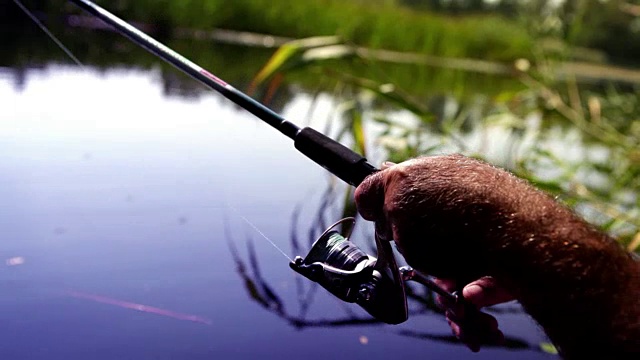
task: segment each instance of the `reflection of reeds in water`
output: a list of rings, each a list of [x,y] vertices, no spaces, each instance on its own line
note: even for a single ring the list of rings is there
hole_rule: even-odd
[[[541,189],[557,196],[589,221],[616,237],[630,251],[640,251],[640,204],[638,195],[640,166],[640,103],[637,89],[629,89],[614,83],[603,86],[581,84],[577,75],[561,74],[567,63],[554,64],[550,55],[541,54],[538,65],[524,61],[514,67],[513,78],[520,86],[517,90],[501,88],[495,96],[485,92],[477,92],[470,100],[452,96],[459,87],[469,89],[469,81],[447,81],[449,90],[443,94],[432,94],[426,99],[416,99],[391,80],[383,64],[335,40],[312,38],[284,44],[263,67],[253,81],[253,85],[280,83],[282,74],[315,73],[319,89],[327,79],[333,79],[334,110],[323,132],[366,156],[368,144],[374,144],[385,152],[386,159],[396,162],[419,156],[447,153],[457,153],[480,158],[507,169]],[[347,69],[335,66],[337,60],[349,59],[357,66]],[[345,210],[350,203],[345,200]]]
[[[263,274],[260,264],[260,255],[256,253],[251,236],[247,237],[245,242],[247,246],[246,253],[242,254],[237,247],[237,242],[227,224],[225,232],[231,254],[236,264],[236,270],[243,282],[250,298],[266,310],[272,313],[296,328],[325,327],[379,326],[386,325],[371,316],[358,314],[354,309],[355,304],[350,304],[337,300],[342,310],[342,314],[337,312],[334,316],[317,318],[308,315],[320,288],[318,284],[300,276],[295,276],[296,299],[297,309],[293,310],[286,308],[284,299],[276,291]],[[301,215],[306,202],[297,205],[291,216],[290,248],[294,254],[306,254],[319,235],[339,217],[349,212],[353,204],[346,206],[339,201],[343,194],[339,187],[329,184],[323,193],[312,217],[314,221],[308,225],[300,224]],[[408,283],[406,290],[410,318],[421,316],[435,316],[444,320],[443,311],[436,305],[435,294],[420,285]],[[424,340],[455,344],[462,344],[455,336],[426,331],[416,331],[396,326],[391,331],[401,336]],[[505,343],[501,347],[516,350],[528,350],[541,351],[539,346],[518,338],[506,335]],[[521,313],[520,308],[508,308],[490,309],[491,313]],[[372,236],[367,236],[370,240],[360,246],[368,248],[370,254],[376,254],[375,244]],[[351,198],[351,189],[346,189],[347,197]]]

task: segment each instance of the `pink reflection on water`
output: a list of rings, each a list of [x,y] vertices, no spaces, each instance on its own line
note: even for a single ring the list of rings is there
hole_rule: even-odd
[[[69,296],[76,298],[94,301],[95,302],[107,304],[129,309],[155,314],[176,319],[211,325],[212,321],[209,319],[195,315],[182,313],[146,305],[120,300],[104,296],[75,291],[66,291],[65,293]]]
[[[20,257],[15,257],[7,259],[5,262],[7,266],[15,266],[22,265],[25,263],[25,259],[26,258],[18,256]]]

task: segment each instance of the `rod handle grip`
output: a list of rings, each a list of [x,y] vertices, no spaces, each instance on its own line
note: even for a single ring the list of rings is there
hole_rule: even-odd
[[[366,158],[358,154],[345,146],[321,133],[309,127],[305,127],[298,132],[294,139],[295,148],[312,160],[326,169],[350,185],[357,186],[368,176],[379,170],[369,163]]]

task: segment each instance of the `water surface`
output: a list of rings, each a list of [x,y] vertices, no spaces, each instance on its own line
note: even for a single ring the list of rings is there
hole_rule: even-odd
[[[37,70],[26,70],[22,86],[16,86],[13,76],[0,76],[0,196],[3,200],[0,212],[0,357],[12,359],[237,359],[301,357],[312,359],[343,358],[379,358],[540,359],[554,357],[537,350],[544,337],[525,315],[498,314],[506,335],[530,349],[485,349],[476,355],[450,340],[450,330],[440,314],[413,315],[407,323],[397,326],[347,323],[342,326],[329,326],[332,321],[369,318],[359,307],[341,304],[318,288],[304,314],[297,291],[301,277],[289,270],[286,259],[240,218],[244,216],[292,257],[289,246],[293,227],[303,233],[313,223],[329,178],[325,171],[295,151],[290,140],[212,92],[196,97],[165,97],[158,70],[96,70],[53,65]],[[250,291],[248,280],[262,279],[276,295],[280,308],[259,303]],[[294,97],[282,111],[291,120],[304,118],[310,100],[302,95]],[[252,268],[248,244],[253,244],[259,268]],[[244,279],[229,243],[235,244],[238,259],[245,265]],[[361,221],[358,226],[364,234],[371,231],[370,224]],[[325,100],[318,111],[330,111],[331,100]],[[296,210],[301,210],[295,224],[291,218]]]

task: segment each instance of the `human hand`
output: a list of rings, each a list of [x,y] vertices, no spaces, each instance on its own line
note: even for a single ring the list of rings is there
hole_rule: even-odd
[[[355,191],[357,209],[364,219],[375,221],[377,229],[386,232],[386,237],[395,240],[399,250],[413,267],[423,272],[440,278],[453,279],[463,284],[491,274],[487,272],[494,263],[494,256],[511,233],[520,233],[530,215],[527,208],[540,195],[529,185],[507,172],[480,161],[459,155],[447,155],[413,159],[396,165],[388,163],[382,166],[382,170],[368,177]]]
[[[460,184],[470,174],[460,172],[445,179],[441,171],[451,173],[451,167],[469,165],[465,162],[470,160],[472,165],[479,168],[474,171],[484,171],[492,174],[495,170],[502,175],[501,171],[486,164],[458,156],[418,159],[395,166],[391,163],[384,163],[378,178],[369,179],[356,190],[356,202],[363,218],[376,221],[378,228],[385,229],[399,244],[406,244],[398,247],[411,265],[424,271],[430,265],[410,260],[420,256],[412,256],[406,248],[412,249],[412,242],[419,241],[423,244],[431,239],[447,229],[438,230],[433,225],[445,227],[452,221],[435,222],[432,226],[425,226],[431,219],[424,215],[438,211],[433,206],[441,206],[445,212],[451,205],[445,202],[436,203],[444,197],[432,195],[449,191],[459,191],[477,186],[472,182]],[[491,315],[477,311],[467,314],[464,307],[453,304],[448,304],[438,296],[439,303],[446,309],[447,320],[455,336],[462,340],[472,351],[479,351],[481,345],[502,343],[504,337],[498,326],[497,320]],[[465,285],[461,292],[466,303],[478,309],[512,300],[513,296],[504,288],[498,285],[493,277],[482,277]],[[440,286],[450,292],[458,290],[468,282],[461,279],[470,279],[472,275],[451,277],[446,280],[436,280]],[[465,251],[464,245],[450,254],[433,251],[435,256],[459,255]],[[456,274],[444,269],[439,269],[437,265],[434,270],[439,273],[447,275]],[[435,204],[425,204],[425,199],[436,198]],[[468,269],[472,263],[467,262],[458,268]],[[446,238],[441,241],[456,243],[456,239]],[[431,177],[421,178],[428,170],[432,173]],[[419,182],[415,179],[420,177],[423,181]],[[468,195],[472,196],[473,192],[468,190]],[[419,225],[417,219],[424,219]],[[473,236],[464,241],[472,241]]]
[[[496,318],[484,312],[475,311],[471,314],[465,313],[465,307],[448,304],[445,299],[438,295],[436,299],[438,304],[446,310],[445,315],[448,323],[454,335],[464,343],[473,352],[479,351],[482,345],[499,344],[504,343],[504,336],[498,325]],[[514,300],[513,296],[503,287],[498,284],[494,278],[486,276],[481,278],[466,285],[461,292],[465,302],[479,310],[486,307]],[[435,283],[448,292],[453,292],[461,287],[452,280],[434,279]]]
[[[506,171],[477,160],[458,155],[417,158],[396,165],[387,164],[382,170],[367,177],[355,192],[356,205],[362,218],[376,222],[376,231],[385,238],[394,239],[398,249],[412,267],[423,273],[447,280],[444,285],[449,291],[468,283],[462,292],[467,301],[481,307],[513,297],[542,328],[565,358],[622,358],[626,355],[640,353],[637,340],[640,290],[640,264],[614,239],[587,222],[563,204]],[[472,334],[498,333],[496,321],[486,314],[477,317],[481,331],[465,332],[466,319],[455,309],[447,314],[453,331],[475,350],[479,348]],[[491,276],[499,286],[485,286],[481,292],[470,283],[481,280],[485,276]],[[508,295],[502,296],[499,289],[505,289]]]

